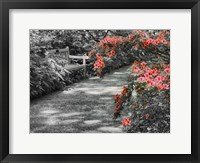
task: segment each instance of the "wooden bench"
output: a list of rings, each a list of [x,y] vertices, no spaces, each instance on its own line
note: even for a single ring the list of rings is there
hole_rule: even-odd
[[[86,60],[90,58],[87,55],[79,56],[70,55],[69,48],[69,47],[64,48],[66,49],[58,49],[50,50],[46,51],[45,56],[46,54],[47,59],[50,55],[58,53],[63,53],[65,54],[65,58],[67,62],[65,66],[65,70],[66,68],[69,72],[70,70],[73,71],[71,70],[83,69],[84,77],[85,79],[86,75]],[[83,63],[82,65],[78,64],[71,64],[71,59],[80,59],[84,62]]]

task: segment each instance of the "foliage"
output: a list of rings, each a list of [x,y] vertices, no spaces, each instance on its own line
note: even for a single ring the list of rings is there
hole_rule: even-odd
[[[169,93],[170,86],[169,65],[156,65],[154,64],[151,68],[144,62],[141,63],[135,62],[131,68],[132,73],[130,77],[127,85],[123,87],[121,94],[117,94],[114,96],[115,102],[115,106],[116,104],[114,115],[113,113],[114,118],[118,118],[122,115],[125,116],[125,120],[129,119],[129,123],[124,123],[123,119],[122,125],[127,127],[127,129],[131,129],[136,126],[138,126],[141,122],[149,120],[153,117],[155,121],[155,116],[159,116],[159,114],[156,115],[155,112],[162,112],[163,115],[165,111],[168,112],[164,115],[169,115],[169,110],[159,110],[158,104],[162,101],[169,105],[169,100],[170,94]],[[152,109],[152,104],[158,106]],[[158,97],[162,99],[163,100],[158,100]],[[162,122],[160,120],[154,122]],[[144,128],[140,131],[140,132],[144,131]],[[126,118],[128,114],[129,118]],[[138,130],[138,128],[135,129]]]
[[[118,36],[108,36],[98,42],[95,48],[89,54],[91,58],[95,58],[94,67],[98,75],[101,77],[105,74],[104,71],[107,67],[108,63],[107,58],[111,61],[113,61],[114,66],[118,62],[125,62],[125,58],[124,54],[135,59],[134,63],[130,69],[132,73],[128,80],[127,85],[123,86],[121,94],[117,94],[114,96],[115,102],[115,111],[112,118],[122,118],[122,124],[128,132],[169,132],[169,110],[170,68],[169,62],[170,60],[170,33],[166,30],[135,30],[128,33],[128,35]],[[167,107],[159,107],[159,105],[164,105]],[[152,107],[153,105],[157,106]],[[128,58],[129,62],[130,58]]]
[[[154,55],[153,59],[151,60],[147,57],[148,62],[143,61],[141,62],[135,61],[130,69],[131,73],[127,85],[123,86],[121,94],[117,94],[114,96],[115,102],[115,111],[112,118],[122,118],[122,124],[125,130],[129,132],[169,132],[169,118],[170,110],[169,112],[170,92],[170,70],[169,59],[166,59],[166,56],[169,57],[169,42],[164,39],[166,33],[160,32],[158,37],[150,38],[146,38],[138,42],[139,37],[137,39],[137,43],[135,46],[139,51],[145,54],[149,52],[157,54],[165,51],[165,54],[163,56],[159,55]],[[142,37],[147,37],[147,34],[142,32]],[[132,39],[134,37],[128,36]],[[160,50],[164,48],[164,51]],[[158,46],[163,46],[162,48]],[[145,59],[145,57],[142,58]]]
[[[110,37],[112,36],[107,36],[102,40],[101,40],[97,43],[95,48],[91,51],[89,52],[89,56],[95,60],[94,64],[94,68],[97,73],[98,76],[102,77],[108,72],[109,72],[114,69],[121,67],[125,65],[129,65],[133,60],[134,55],[129,47],[130,47],[130,42],[127,41],[127,40],[120,36],[116,36]]]
[[[56,63],[53,59],[49,59],[47,60],[43,58],[36,54],[34,56],[32,53],[31,57],[30,70],[30,95],[31,99],[37,97],[41,96],[44,94],[46,94],[52,92],[53,90],[57,90],[62,88],[63,87],[65,83],[64,84],[65,76],[70,73],[61,66]]]
[[[30,99],[36,98],[49,93],[56,90],[62,89],[66,84],[70,84],[78,81],[83,79],[83,69],[78,70],[74,70],[70,72],[65,69],[66,64],[67,62],[65,57],[62,53],[58,52],[54,54],[47,56],[45,52],[52,49],[57,49],[69,47],[71,55],[82,55],[88,52],[92,49],[96,42],[105,37],[109,31],[105,30],[30,30]],[[95,75],[93,70],[93,66],[88,61],[87,70],[87,76]],[[73,59],[72,62],[74,64],[83,64],[78,60]]]
[[[157,60],[157,59],[161,57],[165,62],[169,62],[169,48],[170,44],[169,39],[169,31],[165,30],[161,31],[149,30],[136,30],[129,32],[127,36],[126,37],[122,36],[107,36],[103,39],[101,40],[97,43],[95,48],[89,52],[89,56],[95,60],[94,67],[96,71],[99,76],[102,76],[106,73],[101,73],[107,68],[107,64],[108,66],[110,61],[114,65],[115,65],[119,63],[123,63],[121,65],[131,64],[129,63],[135,58],[140,60],[143,59],[145,54],[145,59],[151,59],[146,57],[151,57],[152,62],[154,58],[154,63],[159,63],[161,59]],[[139,57],[137,57],[137,54],[139,54]],[[147,53],[149,54],[147,56],[146,53]],[[140,56],[143,55],[143,57]]]

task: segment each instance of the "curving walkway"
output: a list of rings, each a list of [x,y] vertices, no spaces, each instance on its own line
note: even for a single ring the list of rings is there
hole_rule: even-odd
[[[71,85],[66,87],[64,91],[59,91],[48,95],[38,99],[31,102],[30,107],[30,132],[33,133],[118,133],[122,132],[121,122],[116,120],[112,120],[112,114],[114,111],[114,100],[113,95],[121,92],[122,86],[126,83],[129,72],[128,67],[124,67],[119,69],[112,73],[106,75],[102,80],[97,77],[93,77]]]

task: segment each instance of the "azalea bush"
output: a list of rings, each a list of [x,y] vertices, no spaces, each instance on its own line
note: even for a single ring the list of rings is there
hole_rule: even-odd
[[[122,125],[129,131],[135,127],[135,132],[146,132],[148,127],[152,127],[152,125],[158,125],[160,123],[164,120],[166,122],[165,127],[167,126],[166,131],[167,131],[169,123],[168,124],[169,118],[169,107],[163,110],[158,107],[158,105],[162,105],[164,103],[169,105],[170,97],[170,64],[149,64],[145,62],[140,63],[136,62],[131,66],[130,71],[132,72],[127,85],[123,87],[121,94],[117,94],[114,96],[115,102],[115,111],[113,115],[114,119],[122,117]],[[145,121],[149,121],[153,119],[153,121],[151,126],[145,126],[146,130],[143,127],[142,129],[138,127]],[[164,116],[168,116],[165,120],[158,116],[162,113],[157,113],[161,111]],[[159,132],[156,130],[159,128],[156,128],[155,132]],[[154,107],[151,107],[153,103]]]
[[[169,48],[170,44],[169,39],[169,31],[165,30],[158,31],[154,30],[134,30],[130,32],[129,32],[126,37],[124,36],[108,36],[98,42],[97,41],[96,47],[92,50],[90,51],[88,55],[95,60],[94,64],[94,68],[97,73],[97,75],[102,76],[107,72],[110,67],[112,67],[111,69],[119,68],[119,67],[130,64],[134,59],[138,59],[139,61],[144,60],[149,60],[149,58],[152,62],[156,63],[160,62],[160,57],[165,62],[169,62]]]
[[[113,117],[114,119],[121,118],[122,125],[127,132],[169,132],[169,117],[170,113],[169,109],[170,91],[170,63],[169,65],[170,57],[170,34],[168,30],[133,30],[125,36],[108,36],[96,44],[96,48],[89,53],[89,56],[94,59],[94,69],[98,76],[102,77],[105,74],[110,62],[114,65],[120,64],[125,65],[135,60],[130,69],[131,74],[126,85],[123,86],[121,94],[116,94],[114,97],[115,105]]]
[[[97,42],[96,46],[93,50],[88,53],[89,57],[94,59],[94,70],[96,71],[97,75],[101,77],[107,73],[109,73],[111,70],[119,68],[125,65],[130,65],[133,60],[133,54],[131,49],[132,45],[128,38],[120,36],[116,36],[112,37],[110,36],[108,36],[98,42]]]

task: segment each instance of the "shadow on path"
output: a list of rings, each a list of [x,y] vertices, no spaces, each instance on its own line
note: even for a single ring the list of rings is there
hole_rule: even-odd
[[[121,92],[123,84],[126,84],[127,78],[129,75],[129,67],[124,67],[119,69],[112,73],[106,75],[102,80],[97,77],[93,77],[71,85],[65,88],[65,90],[53,93],[36,100],[32,101],[30,105],[30,132],[33,133],[119,133],[123,132],[120,121],[114,120],[112,119],[112,115],[114,111],[114,100],[113,95]]]

